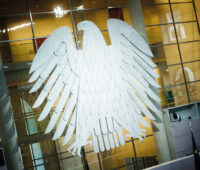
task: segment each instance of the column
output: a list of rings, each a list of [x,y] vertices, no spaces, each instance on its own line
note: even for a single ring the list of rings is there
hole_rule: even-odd
[[[2,67],[2,63],[1,56],[0,57],[0,136],[4,150],[5,154],[6,162],[8,170],[21,170],[22,168],[22,164],[19,149],[17,141],[17,136],[15,128],[14,121],[12,115],[11,105],[10,103],[6,85],[6,82]]]
[[[163,113],[159,115],[158,116],[156,121],[152,121],[153,127],[157,127],[155,128],[158,130],[154,131],[154,137],[156,145],[158,158],[159,163],[160,163],[172,160],[171,159],[168,141],[166,131],[163,117]],[[140,0],[128,0],[128,5],[131,21],[131,23],[134,29],[147,41],[147,36],[145,28],[144,22]],[[159,105],[156,106],[162,111],[161,106]],[[157,90],[152,87],[153,90],[158,94]]]

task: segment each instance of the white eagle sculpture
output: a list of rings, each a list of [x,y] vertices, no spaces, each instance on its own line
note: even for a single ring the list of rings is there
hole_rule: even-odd
[[[43,110],[38,119],[40,121],[46,118],[56,101],[57,103],[55,110],[54,110],[45,133],[49,133],[57,123],[57,127],[53,139],[59,139],[67,126],[66,132],[63,142],[63,146],[69,141],[75,131],[75,141],[68,149],[74,154],[80,155],[82,146],[93,143],[94,151],[97,152],[106,150],[126,144],[125,143],[122,127],[130,133],[125,136],[132,137],[138,137],[141,141],[146,131],[140,127],[139,122],[145,127],[150,127],[143,117],[143,114],[152,120],[156,120],[150,111],[159,115],[160,111],[156,106],[160,101],[158,96],[150,86],[154,88],[160,87],[154,79],[159,76],[152,69],[157,66],[150,60],[153,56],[151,51],[144,39],[130,26],[121,20],[115,19],[108,19],[107,25],[111,41],[111,45],[107,46],[102,34],[98,27],[93,22],[87,21],[80,22],[77,26],[79,31],[84,30],[83,41],[83,50],[77,50],[74,44],[71,31],[68,27],[61,27],[55,30],[45,41],[39,49],[33,61],[30,71],[31,77],[28,82],[35,82],[30,92],[31,93],[36,91],[44,84],[43,88],[33,107],[36,108],[47,98],[47,102]],[[92,141],[87,140],[92,134]]]

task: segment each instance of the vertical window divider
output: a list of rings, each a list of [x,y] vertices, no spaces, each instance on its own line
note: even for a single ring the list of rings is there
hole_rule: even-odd
[[[181,63],[180,62],[181,66],[182,69],[184,82],[185,84],[187,97],[188,99],[188,103],[192,102],[191,101],[190,98],[187,84],[186,80],[186,76],[183,64],[183,61],[181,53],[180,46],[177,33],[175,21],[172,8],[171,0],[167,0],[169,1],[169,5],[172,18],[173,25],[175,33],[176,40],[179,54],[180,59]]]

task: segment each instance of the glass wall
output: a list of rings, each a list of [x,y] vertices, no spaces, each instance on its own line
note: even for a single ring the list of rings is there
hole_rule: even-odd
[[[195,101],[199,100],[200,81],[199,68],[200,58],[199,29],[198,18],[200,14],[200,6],[199,1],[185,0],[141,0],[148,41],[154,55],[154,61],[157,65],[156,72],[161,75],[157,80],[161,86],[159,93],[161,100],[161,104],[163,108]],[[48,36],[57,28],[61,26],[68,26],[73,34],[74,42],[78,49],[82,48],[82,32],[78,32],[77,27],[77,23],[84,20],[91,20],[99,27],[108,45],[110,45],[110,40],[107,29],[106,22],[108,18],[119,18],[131,25],[130,18],[127,6],[127,0],[43,0],[20,0],[16,1],[4,1],[0,2],[0,50],[3,60],[4,66],[21,62],[31,62],[37,50]],[[115,149],[98,154],[94,153],[92,148],[87,146],[82,149],[82,153],[83,157],[72,156],[68,151],[66,146],[62,146],[63,137],[55,141],[51,141],[54,131],[49,134],[44,134],[51,115],[41,122],[38,122],[37,119],[44,105],[36,109],[32,109],[32,106],[37,97],[39,92],[30,95],[28,92],[31,86],[26,83],[19,82],[19,85],[10,85],[9,90],[16,126],[24,167],[24,169],[46,169],[50,170],[61,169],[126,169],[140,169],[157,164],[157,160],[156,149],[153,136],[152,127],[147,129],[147,135],[142,144],[138,139],[132,138],[126,139],[126,144]],[[58,14],[54,11],[59,7],[62,9],[62,13]],[[149,124],[152,123],[148,120]]]
[[[200,100],[199,91],[199,80],[200,72],[199,68],[200,60],[199,22],[200,21],[199,16],[200,15],[199,8],[199,1],[187,0],[152,0],[150,1],[142,0],[142,6],[148,41],[154,55],[154,61],[157,65],[156,72],[160,74],[160,76],[157,80],[161,86],[159,90],[159,96],[160,94],[162,108],[185,104],[190,102],[194,102]]]

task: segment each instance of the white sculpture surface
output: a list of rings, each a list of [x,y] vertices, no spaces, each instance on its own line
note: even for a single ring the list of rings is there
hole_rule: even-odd
[[[129,131],[128,137],[138,137],[141,141],[146,131],[139,126],[139,122],[145,127],[149,127],[149,125],[142,116],[142,113],[152,120],[156,120],[150,111],[160,114],[160,110],[156,107],[154,103],[159,103],[160,99],[149,86],[157,88],[160,87],[154,79],[159,76],[152,70],[156,65],[151,61],[152,54],[148,45],[140,35],[130,26],[121,20],[115,19],[109,19],[107,22],[108,29],[111,40],[111,46],[107,46],[101,32],[94,23],[88,21],[84,21],[78,24],[78,30],[84,30],[83,43],[83,50],[77,50],[74,44],[71,32],[68,27],[60,27],[51,34],[42,45],[38,51],[33,61],[30,71],[32,75],[29,82],[36,81],[30,92],[35,92],[44,84],[43,88],[33,107],[36,108],[47,98],[47,102],[38,120],[40,121],[46,118],[56,101],[58,102],[52,116],[45,133],[49,133],[57,124],[57,127],[53,139],[58,139],[63,133],[65,128],[67,127],[66,133],[64,137],[63,145],[67,144],[75,131],[75,142],[68,148],[72,153],[80,155],[81,147],[89,143],[93,143],[95,153],[96,152],[107,150],[125,144],[124,136],[122,131],[122,127]],[[92,133],[92,142],[87,140]]]

